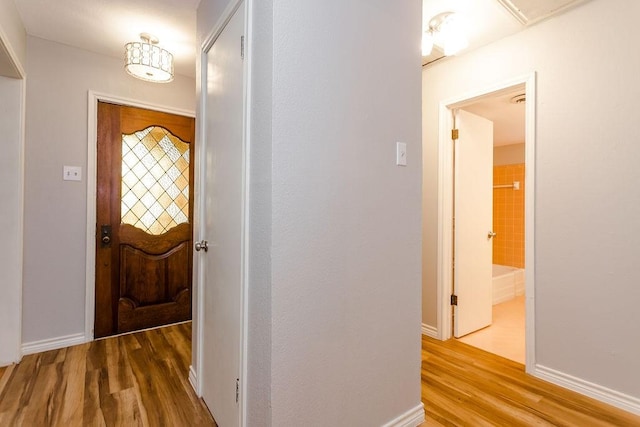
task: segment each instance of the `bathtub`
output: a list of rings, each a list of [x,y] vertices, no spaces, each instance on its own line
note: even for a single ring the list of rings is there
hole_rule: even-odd
[[[493,264],[493,278],[492,282],[493,292],[493,305],[508,301],[514,298],[514,297],[524,295],[525,285],[525,270],[515,267]]]

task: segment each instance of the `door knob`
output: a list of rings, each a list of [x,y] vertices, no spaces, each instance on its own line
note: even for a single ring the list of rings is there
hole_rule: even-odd
[[[108,245],[110,242],[110,237],[107,235],[106,235],[102,237],[102,242],[104,245]]]
[[[208,250],[208,243],[206,240],[202,240],[195,243],[195,250],[198,251],[204,250],[206,253]]]
[[[489,239],[490,239],[496,236],[496,233],[492,231],[489,231],[487,237]]]

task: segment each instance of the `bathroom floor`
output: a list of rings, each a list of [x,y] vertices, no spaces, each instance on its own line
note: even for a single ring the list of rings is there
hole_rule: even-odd
[[[458,339],[460,341],[473,346],[523,364],[525,363],[525,300],[524,296],[519,296],[509,301],[499,304],[493,306],[493,325]]]

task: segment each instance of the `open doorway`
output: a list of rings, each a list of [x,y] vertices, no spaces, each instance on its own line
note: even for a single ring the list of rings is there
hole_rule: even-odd
[[[524,355],[520,343],[518,361],[525,362],[528,370],[535,365],[534,304],[534,278],[532,269],[534,252],[533,230],[534,165],[535,73],[526,75],[493,85],[440,103],[439,174],[440,188],[438,226],[438,337],[445,340],[454,337],[464,337],[479,329],[484,329],[494,323],[494,307],[502,309],[501,303],[520,303],[524,317],[518,316],[520,324],[519,340],[524,343]],[[471,274],[472,280],[466,289],[472,289],[471,293],[460,287],[456,275],[466,269],[457,249],[468,247],[463,241],[456,242],[455,227],[459,231],[462,226],[455,214],[456,191],[455,150],[456,144],[452,144],[452,130],[460,123],[455,123],[459,112],[490,122],[492,127],[496,112],[490,112],[490,103],[499,101],[520,109],[524,125],[520,125],[520,138],[503,138],[500,124],[496,127],[498,146],[493,148],[493,135],[491,135],[489,162],[483,166],[489,170],[490,178],[486,185],[488,192],[482,199],[489,205],[489,218],[476,233],[478,239],[489,248],[488,262],[481,262],[484,278],[483,308],[485,324],[469,329],[456,330],[454,314],[464,314],[465,304],[477,300],[475,274]],[[517,264],[517,272],[512,275],[510,288],[505,284],[496,283],[494,293],[493,274],[493,263]],[[523,229],[514,229],[515,212],[512,208],[497,213],[495,224],[493,211],[494,197],[499,208],[504,208],[508,197],[507,192],[511,192],[511,199],[517,199],[523,203],[517,214]],[[519,251],[505,245],[508,239],[522,244]],[[473,217],[476,209],[467,207]],[[496,276],[500,276],[500,268],[496,266]],[[467,258],[477,262],[476,257],[471,255]],[[507,224],[512,235],[507,237]],[[495,151],[496,164],[492,163]],[[512,218],[501,217],[508,213]],[[500,312],[495,317],[502,317]]]
[[[486,287],[486,298],[473,298],[472,305],[486,304],[477,310],[472,307],[464,308],[479,319],[470,319],[475,326],[464,330],[458,326],[460,322],[454,307],[454,336],[463,342],[520,363],[525,364],[525,178],[525,87],[522,83],[503,92],[490,94],[470,104],[461,106],[458,113],[468,122],[472,120],[484,125],[487,150],[487,156],[475,155],[462,164],[466,171],[455,168],[454,175],[463,179],[454,179],[455,197],[454,216],[463,220],[466,213],[473,218],[476,229],[470,232],[479,236],[480,244],[486,246],[487,256],[482,257],[471,244],[461,248],[458,244],[454,245],[454,259],[463,258],[454,267],[454,294],[459,292],[459,279],[464,280],[464,273],[473,275],[470,279],[471,288]],[[465,144],[479,145],[480,135],[467,135],[459,140],[463,144],[455,153],[454,164],[458,164],[459,154],[469,151]],[[487,272],[486,279],[481,279],[482,274],[474,274],[473,266],[469,267],[464,261],[464,255],[474,258],[475,262],[482,262],[481,269]],[[480,211],[487,211],[491,225],[484,240],[484,225],[477,222]],[[487,188],[474,189],[472,196],[468,193],[469,185],[473,187],[480,185]],[[485,181],[479,182],[478,170],[486,176]],[[488,314],[485,324],[480,318],[484,310]],[[457,225],[454,230],[457,244],[460,238]],[[464,181],[465,175],[471,182],[468,186]],[[474,167],[468,163],[479,163]],[[466,272],[455,271],[466,268]],[[458,212],[465,209],[469,212]]]

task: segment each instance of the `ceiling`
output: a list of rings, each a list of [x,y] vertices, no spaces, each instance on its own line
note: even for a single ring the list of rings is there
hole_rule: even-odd
[[[0,76],[15,78],[20,78],[20,74],[4,44],[0,39]]]
[[[146,32],[159,38],[159,46],[170,51],[174,56],[175,73],[195,78],[196,32],[196,10],[200,0],[14,0],[28,34],[34,36],[116,58],[124,58],[124,44],[131,41],[139,41],[139,33]]]
[[[520,31],[529,26],[562,12],[587,0],[423,0],[423,31],[428,29],[430,20],[435,16],[443,12],[455,12],[464,23],[469,41],[469,47],[459,53],[461,54],[470,51]],[[437,46],[430,55],[423,57],[423,66],[445,58],[442,52]]]
[[[472,104],[461,107],[464,110],[480,116],[492,121],[494,126],[494,146],[500,146],[524,143],[525,139],[525,102],[517,103],[511,102],[514,97],[525,93],[524,84],[511,90],[488,96],[477,101]]]
[[[196,10],[200,0],[14,0],[28,34],[34,36],[116,58],[123,58],[125,43],[139,40],[139,33],[146,32],[154,35],[160,39],[159,45],[174,54],[176,74],[195,77],[196,42],[195,38]],[[560,12],[585,0],[423,0],[423,28],[427,28],[429,19],[442,12],[449,11],[457,12],[463,19],[470,43],[467,52],[519,31],[532,24]],[[423,58],[423,65],[443,58],[442,52],[436,47],[431,55]]]

